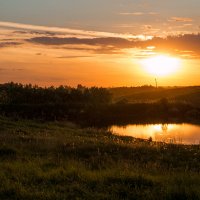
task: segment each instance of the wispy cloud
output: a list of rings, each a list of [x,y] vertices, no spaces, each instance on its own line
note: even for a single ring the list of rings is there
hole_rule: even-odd
[[[106,32],[90,31],[74,29],[67,28],[53,27],[41,26],[26,24],[17,23],[9,22],[4,22],[0,21],[0,27],[4,27],[11,28],[18,30],[20,29],[23,30],[42,31],[44,31],[50,33],[57,33],[70,34],[75,36],[76,35],[84,37],[113,37],[130,38],[136,38],[138,37],[130,34],[122,34]]]
[[[81,58],[91,58],[91,56],[84,56],[79,55],[75,56],[61,56],[57,58],[64,59],[68,59]]]
[[[73,45],[74,44],[94,45],[109,46],[117,46],[121,47],[126,46],[126,48],[129,44],[129,40],[127,39],[114,37],[100,38],[83,38],[71,37],[67,38],[55,37],[36,37],[26,40],[29,42],[41,44],[48,45],[64,45],[69,44]]]
[[[139,12],[122,12],[118,14],[123,15],[127,16],[125,15],[130,16],[128,15],[137,16],[142,16],[146,15],[153,16],[160,14],[156,12],[143,12],[137,11]]]
[[[13,34],[28,35],[26,34],[30,35],[28,34],[39,35],[47,35],[51,36],[58,35],[58,33],[51,32],[47,31],[41,31],[27,30],[26,31],[20,30],[16,30],[18,31],[13,31]]]
[[[150,12],[147,14],[152,15],[159,15],[159,13],[157,12]]]
[[[142,12],[123,12],[119,14],[122,15],[131,15],[140,16],[146,14]]]
[[[0,48],[11,47],[20,45],[23,43],[17,42],[0,42]]]
[[[172,17],[167,21],[174,22],[191,22],[194,20],[192,18],[180,17]]]

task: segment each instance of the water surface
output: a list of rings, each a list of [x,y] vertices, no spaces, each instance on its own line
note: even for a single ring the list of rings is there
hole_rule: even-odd
[[[148,139],[151,137],[153,141],[158,141],[170,143],[187,144],[200,144],[200,125],[186,124],[154,124],[140,125],[132,124],[134,125],[120,126],[113,126],[112,125],[111,130],[114,134],[126,136],[131,136],[137,138]]]

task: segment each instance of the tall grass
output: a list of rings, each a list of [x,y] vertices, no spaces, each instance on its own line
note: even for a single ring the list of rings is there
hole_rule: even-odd
[[[44,123],[24,120],[16,121],[6,118],[0,117],[0,200],[9,199],[42,199],[52,200],[59,199],[128,199],[200,199],[200,146],[192,146],[159,143],[126,137],[115,136],[106,130],[98,130],[91,128],[81,128],[69,122],[48,122]]]

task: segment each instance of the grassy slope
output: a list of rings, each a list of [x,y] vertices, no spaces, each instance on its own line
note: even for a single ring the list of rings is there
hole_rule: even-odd
[[[157,89],[153,87],[149,87],[145,88],[146,87],[126,88],[114,88],[110,89],[110,91],[113,95],[114,101],[118,101],[124,98],[128,101],[131,102],[147,102],[157,101],[161,99],[162,98],[167,98],[171,100],[175,100],[182,101],[190,103],[197,105],[199,105],[200,99],[200,86],[195,86],[197,87],[160,87]]]
[[[14,121],[4,118],[0,118],[0,200],[9,199],[53,199],[122,199],[200,199],[200,178],[199,174],[200,166],[200,146],[187,146],[169,145],[134,139],[135,138],[113,136],[109,132],[92,129],[81,129],[73,124],[67,122],[41,123],[30,121]]]

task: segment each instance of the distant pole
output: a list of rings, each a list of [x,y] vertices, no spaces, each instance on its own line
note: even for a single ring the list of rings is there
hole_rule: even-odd
[[[156,88],[158,88],[157,79],[155,77]]]

